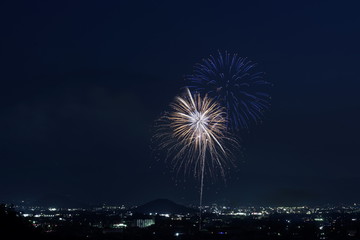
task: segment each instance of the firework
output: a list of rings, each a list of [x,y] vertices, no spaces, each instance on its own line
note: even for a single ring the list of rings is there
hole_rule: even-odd
[[[241,58],[236,54],[230,54],[226,52],[223,55],[219,50],[217,58],[212,56],[195,65],[193,74],[185,77],[189,88],[194,91],[207,94],[216,100],[226,108],[229,124],[229,128],[236,130],[243,128],[248,128],[251,122],[257,123],[261,121],[264,112],[269,109],[270,105],[269,103],[270,97],[267,93],[270,83],[263,79],[263,73],[255,71],[255,64],[245,58]]]
[[[232,165],[231,154],[229,147],[237,143],[231,136],[227,129],[227,124],[226,111],[215,101],[206,95],[203,97],[199,94],[192,95],[189,89],[186,89],[185,94],[175,98],[174,102],[170,105],[171,111],[164,114],[157,123],[157,129],[155,137],[159,143],[160,150],[166,150],[168,159],[173,167],[178,172],[191,173],[196,177],[201,177],[203,172],[207,172],[211,177],[219,174],[224,177],[226,169]]]
[[[192,95],[188,88],[185,95],[176,97],[174,102],[170,105],[172,110],[171,112],[165,114],[159,121],[158,126],[158,130],[155,136],[160,141],[160,149],[167,150],[168,159],[170,159],[173,167],[179,171],[182,169],[186,172],[192,172],[194,176],[200,178],[200,222],[199,226],[201,229],[201,217],[204,176],[207,171],[212,176],[218,172],[225,178],[225,170],[231,163],[231,150],[226,146],[236,145],[236,141],[232,139],[227,131],[226,111],[218,103],[207,96],[202,97],[198,94]]]

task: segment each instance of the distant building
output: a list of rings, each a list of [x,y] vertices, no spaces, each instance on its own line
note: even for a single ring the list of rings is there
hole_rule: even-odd
[[[151,219],[147,218],[145,219],[135,219],[134,221],[134,225],[137,227],[141,228],[145,228],[155,224],[155,221],[152,217]]]

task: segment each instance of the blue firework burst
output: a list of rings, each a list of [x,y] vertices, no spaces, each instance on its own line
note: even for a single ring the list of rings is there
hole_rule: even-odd
[[[270,97],[268,93],[270,83],[263,78],[263,72],[256,71],[256,64],[244,58],[240,57],[236,54],[232,54],[225,52],[224,54],[219,51],[216,57],[210,55],[210,57],[195,65],[193,74],[185,76],[185,79],[190,89],[197,92],[205,93],[219,101],[227,110],[229,128],[236,130],[243,128],[248,128],[252,122],[258,123],[262,120],[264,112],[268,110],[270,106]]]

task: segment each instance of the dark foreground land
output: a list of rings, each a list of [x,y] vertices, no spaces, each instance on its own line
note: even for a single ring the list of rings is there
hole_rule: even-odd
[[[204,214],[203,230],[199,231],[198,226],[198,217],[196,213],[180,214],[169,214],[149,213],[145,214],[119,207],[103,207],[91,209],[76,209],[34,208],[28,209],[32,214],[25,213],[14,207],[2,204],[0,208],[0,239],[4,240],[11,239],[67,240],[83,240],[88,239],[107,240],[146,239],[153,240],[177,239],[187,240],[197,239],[260,240],[271,240],[294,239],[303,240],[322,239],[335,240],[360,239],[360,215],[358,207],[334,207],[309,209],[305,208],[286,209],[269,211],[273,208],[258,210],[253,209],[247,213],[243,209],[240,215],[232,210],[228,214],[222,213],[213,213],[209,211]]]

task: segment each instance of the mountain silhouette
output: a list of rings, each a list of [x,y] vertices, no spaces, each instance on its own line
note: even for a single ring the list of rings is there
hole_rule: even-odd
[[[89,207],[89,204],[75,200],[71,196],[59,194],[51,193],[46,193],[31,202],[31,205],[47,207],[68,208],[78,208],[82,207],[85,208]]]
[[[192,208],[186,207],[182,205],[174,203],[174,202],[167,199],[158,199],[151,201],[135,208],[131,210],[136,213],[149,214],[149,213],[168,214],[181,214],[192,213],[196,212],[196,210]]]

